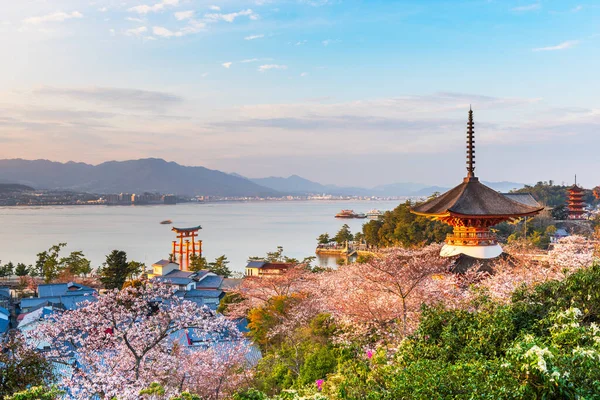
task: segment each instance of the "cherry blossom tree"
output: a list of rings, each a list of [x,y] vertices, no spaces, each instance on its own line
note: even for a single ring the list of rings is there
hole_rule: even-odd
[[[362,264],[356,263],[341,267],[335,271],[324,273],[320,280],[323,285],[314,293],[315,297],[322,293],[329,308],[334,315],[357,326],[372,325],[379,329],[400,324],[400,332],[404,337],[416,324],[420,307],[423,303],[428,304],[441,300],[447,292],[457,290],[457,284],[447,271],[452,260],[439,256],[440,245],[432,245],[419,249],[410,249],[398,248],[388,250]]]
[[[139,398],[139,392],[154,382],[160,383],[165,389],[167,396],[189,389],[200,390],[204,381],[209,386],[227,370],[232,382],[227,382],[226,389],[230,389],[239,381],[235,375],[243,373],[243,362],[248,346],[232,346],[227,350],[217,351],[220,342],[241,343],[241,336],[235,325],[226,319],[217,315],[206,307],[202,308],[175,295],[172,289],[163,285],[150,285],[111,291],[87,303],[84,307],[55,316],[38,330],[35,337],[41,346],[48,346],[49,350],[47,355],[52,361],[69,365],[72,371],[63,378],[62,386],[72,398],[90,398],[95,395],[103,399],[117,398],[123,400]],[[218,399],[227,391],[221,390],[205,398]],[[193,345],[190,338],[192,331],[198,345]]]
[[[548,261],[552,266],[564,269],[571,270],[587,267],[591,265],[595,260],[594,251],[595,250],[593,242],[582,236],[578,235],[572,235],[560,239],[554,246],[552,250],[548,252]]]

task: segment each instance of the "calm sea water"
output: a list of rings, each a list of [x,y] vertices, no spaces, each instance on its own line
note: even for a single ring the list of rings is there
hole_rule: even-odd
[[[284,246],[284,255],[300,259],[314,255],[317,235],[327,232],[333,236],[345,222],[349,224],[353,232],[359,231],[366,220],[338,220],[333,216],[343,208],[365,213],[374,207],[383,211],[394,209],[401,201],[288,201],[284,202],[267,202],[188,204],[149,206],[68,206],[46,207],[0,207],[0,260],[4,263],[8,261],[34,263],[36,254],[59,242],[68,243],[67,251],[80,250],[91,260],[94,267],[101,265],[108,253],[114,249],[127,251],[129,259],[145,262],[148,266],[159,259],[168,257],[175,234],[171,230],[171,226],[186,227],[201,225],[200,238],[203,242],[203,253],[210,261],[224,253],[231,262],[230,267],[236,271],[243,271],[248,257],[253,256],[264,256],[266,252],[275,250],[278,245]],[[161,220],[171,219],[174,225],[160,225]],[[324,259],[321,264],[334,264],[336,260]]]

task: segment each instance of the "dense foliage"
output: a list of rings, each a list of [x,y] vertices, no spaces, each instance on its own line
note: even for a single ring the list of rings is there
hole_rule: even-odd
[[[250,311],[251,333],[261,344],[264,357],[256,368],[252,390],[238,393],[235,398],[239,400],[262,399],[510,399],[533,398],[544,399],[595,398],[600,391],[600,371],[597,367],[600,355],[600,265],[593,265],[593,243],[576,236],[563,240],[549,255],[548,264],[526,258],[496,264],[492,275],[474,269],[459,276],[434,267],[421,277],[411,272],[410,255],[391,253],[383,259],[371,260],[360,266],[343,266],[338,270],[280,280],[270,291],[274,296],[248,288],[245,293],[254,306]],[[402,333],[402,310],[389,303],[387,298],[399,297],[402,286],[411,287],[412,281],[416,290],[410,304],[423,304],[418,323],[406,337]],[[430,265],[436,260],[426,253],[413,253],[415,267]],[[362,273],[362,285],[354,271]],[[379,324],[368,323],[380,316]]]
[[[32,386],[42,386],[51,382],[52,378],[52,371],[50,363],[46,360],[44,356],[27,346],[23,337],[18,332],[12,332],[6,337],[0,336],[1,348],[0,355],[0,398],[3,399],[4,397],[26,389]]]
[[[551,179],[550,181],[538,182],[533,186],[529,185],[525,185],[523,188],[513,191],[517,193],[530,193],[539,203],[549,207],[557,207],[565,204],[568,196],[567,191],[569,186],[561,185],[556,185]],[[589,204],[594,204],[598,201],[594,196],[592,190],[585,189],[584,201]]]
[[[452,232],[452,228],[449,226],[437,221],[433,221],[424,217],[416,215],[410,212],[412,205],[408,200],[391,211],[385,212],[381,219],[370,221],[363,225],[363,230],[364,238],[369,245],[380,247],[402,246],[407,247],[420,246],[428,244],[441,242],[445,240],[447,234]]]

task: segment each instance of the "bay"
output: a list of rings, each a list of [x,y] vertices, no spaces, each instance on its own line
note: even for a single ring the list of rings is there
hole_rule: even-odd
[[[4,263],[9,261],[30,264],[35,262],[36,254],[60,242],[68,243],[65,253],[80,249],[92,262],[93,267],[100,266],[109,252],[114,249],[126,251],[129,259],[143,262],[148,266],[163,258],[168,258],[175,235],[170,229],[174,226],[180,227],[203,226],[198,236],[203,242],[203,253],[209,261],[223,254],[227,256],[232,270],[243,272],[249,256],[263,256],[278,246],[283,246],[285,255],[301,259],[307,256],[313,256],[318,235],[326,232],[333,236],[345,222],[349,225],[353,233],[361,230],[362,224],[369,220],[337,220],[333,216],[343,208],[365,213],[374,208],[385,211],[395,208],[401,200],[389,201],[267,201],[257,202],[189,203],[173,205],[139,206],[58,206],[36,207],[0,207],[0,260]],[[336,264],[334,259],[323,259],[320,264]],[[160,221],[172,219],[173,225],[161,225]]]

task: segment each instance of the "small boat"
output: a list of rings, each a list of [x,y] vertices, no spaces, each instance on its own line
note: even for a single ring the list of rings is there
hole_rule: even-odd
[[[382,216],[383,214],[380,210],[374,209],[371,210],[366,213],[367,217],[374,219],[376,219]]]
[[[355,214],[356,215],[353,210],[341,210],[341,212],[335,215],[335,218],[339,218],[350,219],[355,218]]]
[[[359,213],[355,214],[354,218],[360,219],[364,219],[367,218],[367,215],[363,213]]]
[[[172,220],[163,220],[165,221],[161,221],[160,224],[169,225],[167,224],[172,224]]]

